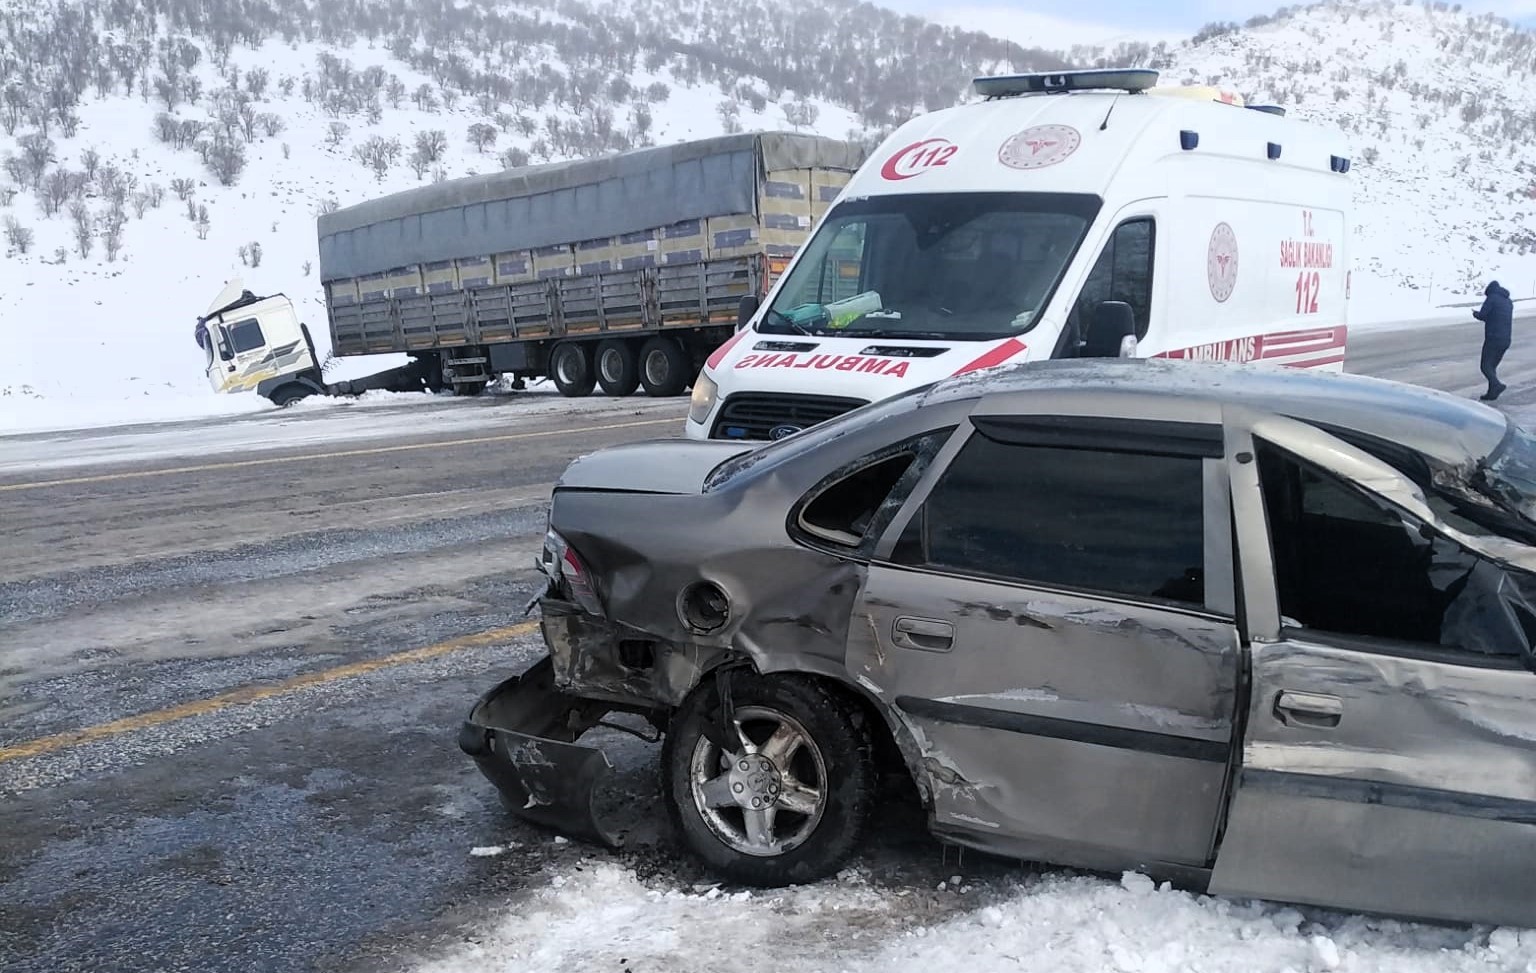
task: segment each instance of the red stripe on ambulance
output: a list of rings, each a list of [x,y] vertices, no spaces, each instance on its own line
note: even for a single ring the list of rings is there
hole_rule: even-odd
[[[1342,326],[1265,334],[1214,342],[1163,352],[1153,357],[1183,360],[1248,362],[1255,361],[1272,362],[1300,367],[1318,367],[1343,361],[1348,329]]]
[[[713,352],[706,361],[706,366],[712,369],[718,368],[719,365],[734,346],[748,333],[750,329],[744,329],[737,332]]]
[[[998,366],[1026,349],[1026,344],[1016,338],[1012,338],[993,348],[956,371],[954,375],[965,374],[972,371]]]

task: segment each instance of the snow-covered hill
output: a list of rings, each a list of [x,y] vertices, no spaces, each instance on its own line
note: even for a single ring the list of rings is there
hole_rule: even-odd
[[[261,408],[253,396],[216,399],[205,387],[190,325],[227,278],[241,274],[254,290],[288,292],[313,324],[323,322],[316,266],[315,214],[432,179],[709,135],[730,128],[805,128],[840,137],[875,138],[909,116],[961,101],[974,74],[1060,67],[1067,58],[845,0],[625,0],[502,0],[404,5],[372,0],[341,6],[308,0],[57,0],[0,8],[0,430],[73,402],[76,418],[107,421],[199,410]],[[1187,44],[1070,51],[1071,63],[1152,64],[1174,80],[1215,81],[1349,131],[1357,146],[1357,317],[1393,317],[1471,292],[1491,272],[1526,297],[1536,280],[1533,36],[1444,6],[1339,1],[1236,27],[1215,25]],[[332,374],[363,374],[390,362],[351,359]]]

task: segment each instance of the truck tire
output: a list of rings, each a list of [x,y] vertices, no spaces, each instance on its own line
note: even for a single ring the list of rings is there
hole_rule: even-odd
[[[550,375],[561,395],[568,397],[582,397],[590,394],[594,387],[596,378],[589,346],[580,343],[566,342],[556,346],[551,353],[549,368]]]
[[[609,339],[598,344],[595,358],[597,382],[608,396],[623,397],[634,393],[640,383],[640,363],[634,344],[625,340]]]
[[[273,391],[270,396],[270,400],[279,408],[284,408],[302,399],[314,394],[312,390],[301,384],[295,383],[281,386]]]
[[[689,359],[680,344],[674,338],[657,336],[647,341],[642,349],[640,357],[640,381],[648,395],[655,397],[668,397],[680,395],[687,387],[692,377]]]

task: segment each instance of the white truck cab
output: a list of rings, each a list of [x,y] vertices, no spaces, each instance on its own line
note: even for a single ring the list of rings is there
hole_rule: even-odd
[[[282,294],[260,297],[245,289],[239,279],[229,282],[197,322],[194,335],[205,356],[205,370],[213,391],[223,393],[258,391],[266,395],[270,388],[283,387],[285,391],[280,406],[307,393],[300,381],[318,379],[319,371],[313,345],[290,300]]]
[[[973,83],[984,101],[920,116],[894,132],[855,174],[763,302],[744,301],[744,326],[710,356],[695,383],[686,429],[689,438],[775,439],[915,386],[986,367],[1073,356],[1137,356],[1261,362],[1342,371],[1348,323],[1350,164],[1343,134],[1284,117],[1281,108],[1248,106],[1233,93],[1206,87],[1158,87],[1156,70],[1114,70],[983,78]]]

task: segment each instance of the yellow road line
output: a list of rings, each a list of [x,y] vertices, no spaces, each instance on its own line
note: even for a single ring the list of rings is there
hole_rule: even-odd
[[[538,622],[528,622],[456,638],[433,645],[369,659],[295,677],[279,683],[247,686],[218,695],[77,730],[67,731],[0,749],[0,764],[39,756],[75,746],[132,732],[151,728],[182,719],[215,713],[228,708],[286,695],[305,689],[363,675],[383,669],[428,660],[461,650],[495,643],[531,633],[538,628]]]
[[[289,463],[311,461],[478,444],[524,440],[562,435],[578,435],[613,430],[678,423],[677,419],[669,418],[491,436],[355,449],[313,454],[210,463],[163,469],[135,471],[0,485],[0,493],[72,485],[88,484],[198,472],[225,470]]]

